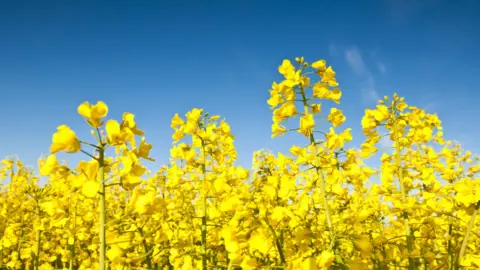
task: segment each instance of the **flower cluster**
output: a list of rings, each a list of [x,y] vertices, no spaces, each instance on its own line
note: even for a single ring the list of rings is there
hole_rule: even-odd
[[[108,106],[102,102],[81,104],[77,111],[91,128],[91,141],[83,140],[68,126],[61,124],[53,135],[49,155],[39,160],[38,174],[16,158],[8,157],[0,162],[0,269],[248,269],[480,269],[480,220],[477,216],[480,206],[480,159],[456,143],[444,139],[441,122],[436,115],[407,104],[402,96],[384,97],[375,108],[366,110],[361,122],[365,139],[358,149],[347,146],[352,140],[352,128],[343,128],[346,117],[339,106],[342,95],[334,69],[323,60],[309,63],[301,56],[293,62],[285,59],[278,68],[282,81],[273,83],[268,104],[272,111],[272,137],[279,137],[289,132],[300,134],[297,144],[290,147],[288,153],[273,153],[264,149],[253,153],[252,168],[244,168],[236,164],[237,155],[231,126],[218,115],[211,115],[202,109],[194,108],[183,116],[175,114],[171,121],[173,143],[169,162],[155,171],[147,170],[152,145],[147,142],[132,113],[125,112],[121,120],[108,119]],[[87,158],[72,166],[57,159],[58,152],[83,155]],[[366,165],[366,160],[376,158],[377,169]]]

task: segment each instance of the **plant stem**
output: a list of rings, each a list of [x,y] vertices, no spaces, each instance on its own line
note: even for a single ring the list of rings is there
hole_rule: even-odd
[[[201,233],[202,249],[202,268],[203,270],[207,270],[207,202],[206,179],[207,181],[206,174],[206,163],[207,159],[206,155],[205,142],[201,138],[202,142],[203,161],[202,168],[202,173],[203,177],[202,186],[203,184],[202,191],[202,200],[203,208]]]
[[[98,174],[99,194],[100,198],[99,199],[99,270],[105,270],[106,262],[105,264],[106,242],[106,236],[105,232],[106,226],[105,227],[106,221],[105,194],[104,173],[104,149],[103,144],[99,149],[99,156],[98,160],[99,164]]]
[[[286,265],[286,261],[281,241],[277,237],[275,229],[273,228],[268,219],[268,217],[265,217],[265,221],[272,234],[273,235],[277,251],[278,251],[280,258],[282,266],[283,267],[287,266]]]
[[[478,211],[480,207],[480,201],[478,201],[475,207],[475,209],[469,222],[466,232],[465,237],[463,240],[459,254],[457,260],[457,266],[459,266],[460,265],[463,258],[464,254],[466,250],[467,245],[469,236],[473,228],[476,217],[478,213]]]
[[[70,249],[71,257],[69,261],[69,270],[73,270],[74,265],[75,251],[75,241],[76,223],[76,218],[77,206],[75,202],[74,206],[73,219],[73,245],[70,246]]]
[[[151,252],[150,248],[145,238],[142,228],[141,228],[137,226],[137,230],[141,236],[142,238],[142,243],[144,248],[145,254],[145,260],[144,260],[147,264],[149,270],[151,270],[153,269]]]
[[[393,128],[396,153],[396,159],[395,157],[396,165],[398,169],[398,177],[403,204],[407,203],[407,192],[405,188],[404,178],[403,175],[403,171],[401,167],[402,163],[401,156],[401,148],[398,133],[397,126],[397,122],[398,118],[394,118]],[[409,222],[409,218],[407,210],[403,210],[404,226],[407,244],[407,248],[409,253],[409,269],[412,270],[416,269],[414,259],[410,257],[410,254],[413,250],[413,244]]]
[[[326,185],[325,180],[322,173],[320,169],[319,160],[317,149],[313,132],[311,132],[309,137],[310,139],[310,143],[315,149],[315,163],[316,171],[320,181],[320,191],[323,201],[323,206],[325,213],[327,224],[330,234],[331,238],[333,242],[334,236],[334,231],[332,219],[328,202],[328,198],[326,192]],[[304,107],[304,111],[305,115],[309,113],[309,109],[306,96],[302,86],[301,91],[302,100]]]
[[[40,247],[41,241],[41,233],[40,229],[37,229],[36,232],[36,243],[35,250],[34,269],[37,270],[38,270],[39,264]],[[41,213],[40,211],[40,207],[37,200],[36,209],[36,213],[39,220],[41,223],[41,219],[40,215]]]
[[[452,240],[451,233],[452,235],[453,226],[452,221],[450,216],[449,221],[449,230],[448,232],[449,238],[447,246],[448,253],[450,258],[448,262],[449,266],[448,267],[449,270],[453,270],[454,262],[454,254],[452,251]]]

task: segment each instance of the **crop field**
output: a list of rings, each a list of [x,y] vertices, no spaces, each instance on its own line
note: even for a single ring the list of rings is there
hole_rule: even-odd
[[[236,164],[237,154],[230,125],[221,117],[199,108],[174,115],[171,121],[173,146],[170,150],[170,162],[154,172],[147,169],[152,146],[146,139],[148,133],[135,123],[136,117],[148,120],[148,116],[125,112],[122,119],[109,119],[107,104],[84,102],[78,106],[78,114],[91,129],[91,134],[76,134],[76,126],[59,125],[52,137],[50,155],[39,160],[38,173],[14,158],[2,159],[0,169],[0,269],[245,269],[410,269],[480,269],[480,220],[477,216],[480,205],[480,165],[478,157],[456,143],[444,139],[441,122],[437,115],[408,104],[404,98],[396,95],[382,98],[374,108],[366,108],[361,123],[366,139],[358,150],[344,145],[352,140],[351,129],[342,125],[346,118],[341,108],[342,93],[334,69],[323,60],[308,62],[301,56],[292,60],[285,59],[278,67],[278,82],[273,82],[266,105],[272,110],[271,138],[280,141],[285,133],[299,133],[298,140],[287,153],[276,154],[265,150],[254,152],[252,167],[244,168]],[[61,152],[83,157],[79,164],[68,164],[55,156]],[[392,151],[381,152],[378,144],[383,137]],[[365,165],[368,158],[379,158],[377,168]]]

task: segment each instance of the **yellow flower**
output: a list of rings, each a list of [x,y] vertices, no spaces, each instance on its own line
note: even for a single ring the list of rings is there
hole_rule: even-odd
[[[334,253],[330,251],[323,251],[319,257],[317,257],[317,261],[320,267],[327,268],[332,264],[335,258],[334,255]]]
[[[114,146],[123,144],[132,137],[131,133],[121,129],[120,125],[117,121],[113,120],[108,120],[106,124],[105,128],[107,135],[107,141],[109,144]]]
[[[316,83],[313,87],[313,96],[317,98],[331,100],[338,104],[340,103],[340,99],[342,95],[341,89],[335,88],[331,91],[330,92],[329,87],[327,84],[318,82],[320,83]]]
[[[361,146],[361,150],[360,154],[362,158],[368,158],[377,152],[377,149],[374,144],[370,143],[363,143]]]
[[[172,136],[172,139],[176,142],[180,140],[184,137],[185,133],[181,130],[178,130],[174,132]]]
[[[59,165],[59,164],[55,155],[49,155],[46,160],[42,167],[41,165],[40,172],[41,174],[47,176],[54,172],[55,170]]]
[[[259,269],[257,268],[261,265],[256,261],[256,259],[251,257],[247,255],[247,256],[244,257],[240,266],[243,269],[248,270],[252,270]]]
[[[311,130],[311,129],[315,127],[315,123],[314,116],[313,114],[306,114],[300,118],[300,127],[298,131],[300,133],[304,135],[305,136],[310,136]]]
[[[312,112],[313,114],[317,114],[321,113],[321,104],[313,104],[312,107]]]
[[[79,106],[77,110],[79,114],[85,118],[88,124],[95,128],[97,128],[104,124],[102,120],[101,122],[101,118],[105,117],[108,113],[108,108],[106,104],[101,101],[99,101],[94,105],[92,105],[87,102],[85,102],[80,105]]]
[[[122,249],[117,245],[113,245],[106,253],[107,258],[111,261],[115,261],[120,258],[124,255],[124,250]]]
[[[335,78],[336,72],[334,71],[333,70],[331,66],[329,66],[325,71],[321,72],[322,79],[321,80],[322,83],[328,83],[328,85],[334,87],[338,86],[338,84]]]
[[[182,126],[184,123],[183,119],[179,117],[178,113],[177,112],[171,120],[171,128],[173,129],[177,129],[177,128]]]
[[[135,204],[135,211],[140,214],[144,214],[148,212],[151,208],[153,205],[154,201],[154,197],[152,197],[152,194],[146,194],[138,197]]]
[[[302,270],[316,270],[318,269],[316,261],[314,257],[309,257],[305,259],[304,258],[302,265]]]
[[[287,129],[279,124],[280,123],[273,123],[271,128],[273,135],[272,133],[272,138],[276,137],[280,135],[282,135],[287,132]]]
[[[77,138],[75,133],[66,125],[62,125],[57,128],[57,132],[53,135],[52,140],[52,144],[50,148],[50,153],[56,153],[62,151],[69,153],[74,153],[80,151],[81,147],[80,142]]]
[[[90,180],[85,183],[82,188],[82,193],[85,197],[92,198],[96,196],[98,192],[98,184],[96,181]]]
[[[272,96],[268,99],[267,103],[271,106],[271,110],[272,109],[283,103],[284,101],[281,94],[274,90],[270,90],[270,95]]]
[[[187,121],[189,122],[196,123],[200,118],[203,111],[203,109],[194,108],[186,114]]]
[[[332,150],[341,148],[344,146],[345,142],[348,142],[352,140],[351,129],[349,128],[345,130],[341,133],[340,134],[336,134],[333,128],[330,128],[328,134],[326,134],[326,140],[325,144],[327,148],[332,149]]]
[[[145,138],[146,137],[142,137],[140,144],[138,148],[134,150],[134,152],[137,157],[147,159],[151,161],[155,161],[153,159],[149,157],[150,151],[152,147],[152,144],[150,144],[146,143]]]
[[[387,107],[384,105],[377,105],[377,110],[372,110],[371,112],[375,120],[379,122],[382,122],[390,117],[390,114]]]
[[[263,254],[264,255],[268,254],[269,251],[272,246],[270,237],[268,237],[268,235],[265,231],[261,230],[258,230],[253,233],[248,242],[249,242],[249,249],[251,254],[253,254],[256,250]]]
[[[373,249],[373,245],[371,243],[369,238],[365,236],[361,236],[354,240],[354,245],[360,252],[364,257],[369,257],[371,254]]]
[[[284,61],[283,59],[282,65],[279,67],[278,68],[279,73],[283,75],[287,74],[289,72],[295,72],[295,68],[290,61],[291,60],[286,59]]]
[[[326,61],[324,60],[320,60],[318,61],[317,61],[311,64],[311,67],[318,70],[324,71],[326,68]]]
[[[123,131],[123,128],[127,128],[134,134],[139,136],[144,135],[144,131],[137,128],[137,126],[135,120],[135,116],[131,113],[126,112],[126,113],[123,114],[123,120],[121,126]]]
[[[341,125],[346,119],[346,117],[344,116],[342,111],[337,109],[338,108],[331,108],[330,114],[328,116],[328,121],[333,124],[334,127],[337,127]]]

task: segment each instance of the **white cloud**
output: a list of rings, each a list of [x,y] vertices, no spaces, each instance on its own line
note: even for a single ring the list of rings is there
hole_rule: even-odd
[[[365,65],[362,57],[358,49],[354,48],[352,49],[347,49],[345,52],[345,58],[352,70],[359,75],[363,75],[366,71],[367,69]]]
[[[376,89],[376,85],[375,80],[372,74],[366,65],[361,53],[359,49],[355,47],[351,47],[353,48],[346,49],[344,53],[345,58],[351,69],[355,73],[364,79],[364,84],[361,89],[362,99],[363,104],[369,104],[373,102],[376,103],[379,99],[379,95]]]
[[[363,88],[361,89],[362,97],[362,101],[364,104],[368,104],[372,102],[376,102],[379,100],[379,96],[377,92],[373,89]]]
[[[386,74],[386,67],[384,63],[380,61],[377,64],[378,70],[381,72],[379,73]]]
[[[362,97],[362,101],[364,104],[368,104],[372,102],[377,102],[380,98],[380,97],[375,87],[375,81],[372,76],[369,75],[366,80],[365,86],[361,89]]]

